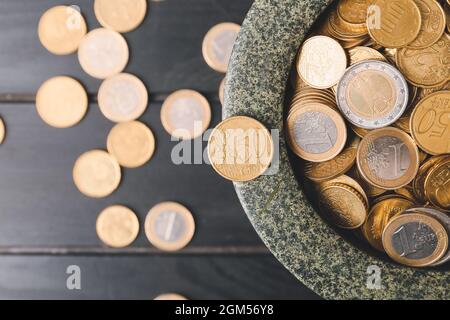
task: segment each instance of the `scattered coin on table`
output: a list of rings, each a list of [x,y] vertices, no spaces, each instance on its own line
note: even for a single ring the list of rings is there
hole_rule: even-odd
[[[128,63],[129,55],[129,51],[127,43],[123,36],[112,30],[104,28],[99,28],[91,31],[84,36],[80,44],[78,51],[78,60],[83,70],[92,77],[100,79],[105,79],[113,76],[123,71]]]
[[[126,122],[135,120],[141,116],[146,110],[148,103],[148,93],[146,88],[142,81],[134,75],[126,73],[120,73],[109,78],[103,81],[98,92],[98,104],[103,115],[110,120],[114,122]]]
[[[53,127],[60,128],[66,128],[74,126],[82,120],[86,113],[88,108],[88,96],[83,86],[75,79],[65,76],[57,76],[45,81],[38,90],[36,97],[36,109],[39,115],[44,122]]]
[[[114,156],[120,165],[129,168],[134,168],[142,166],[150,160],[153,155],[155,148],[155,139],[153,133],[146,125],[141,122],[135,121],[130,122],[120,123],[112,128],[107,138],[107,149],[110,154]]]
[[[121,33],[129,32],[137,28],[144,20],[147,10],[147,0],[95,0],[94,5],[94,10],[96,18],[103,27],[108,28]]]
[[[135,213],[127,207],[119,205],[113,205],[103,210],[98,217],[96,223],[96,228],[97,234],[101,241],[107,245],[114,248],[123,248],[129,246],[137,237],[139,230],[139,222]]]
[[[229,61],[236,38],[240,30],[240,26],[234,23],[224,22],[226,23],[221,23],[214,26],[208,31],[203,40],[202,49],[203,56],[207,64],[213,69],[219,72],[225,73],[227,70]]]
[[[179,294],[175,293],[167,293],[165,294],[161,294],[154,298],[154,300],[164,300],[175,301],[180,300],[180,301],[184,300],[188,300],[187,298]]]
[[[73,179],[76,186],[80,192],[89,197],[98,198],[106,197],[116,190],[120,183],[121,179],[121,170],[118,162],[112,155],[102,150],[91,150],[81,155],[75,162],[73,170]]]
[[[163,202],[153,207],[147,215],[145,222],[145,232],[148,239],[154,246],[163,251],[177,251],[182,249],[189,244],[194,235],[195,229],[195,224],[194,219],[191,213],[187,208],[180,204],[175,202]]]
[[[40,19],[38,27],[38,34],[41,44],[50,52],[57,55],[65,55],[73,53],[77,50],[81,42],[87,31],[87,27],[84,18],[75,6],[56,6],[47,10]]]
[[[187,140],[196,138],[203,134],[210,124],[211,118],[211,110],[210,105],[206,98],[198,92],[191,90],[184,89],[173,92],[166,98],[161,108],[160,118],[164,128],[172,137],[184,140]]]

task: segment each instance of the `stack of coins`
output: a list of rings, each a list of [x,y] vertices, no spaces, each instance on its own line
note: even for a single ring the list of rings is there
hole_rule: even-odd
[[[304,161],[304,174],[319,192],[319,207],[324,218],[339,228],[358,230],[372,247],[384,252],[396,262],[413,267],[435,266],[448,262],[448,251],[450,199],[450,37],[446,30],[449,6],[434,0],[401,0],[393,2],[388,0],[358,1],[340,0],[328,10],[323,22],[303,44],[298,53],[293,96],[289,105],[286,126],[287,138],[292,151]]]

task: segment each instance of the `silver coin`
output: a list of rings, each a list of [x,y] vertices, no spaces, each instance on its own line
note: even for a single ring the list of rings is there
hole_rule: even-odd
[[[417,212],[429,215],[439,221],[444,227],[449,235],[450,235],[450,217],[438,210],[431,208],[412,208],[405,211],[407,213],[417,213]],[[438,266],[442,265],[446,263],[450,260],[450,248],[449,248],[446,253],[441,259],[434,263],[429,266]]]
[[[336,97],[338,106],[345,118],[355,126],[366,129],[375,129],[385,127],[396,122],[403,114],[407,108],[409,93],[407,82],[401,73],[394,67],[386,62],[374,60],[370,60],[360,62],[348,68],[341,79],[338,84]]]

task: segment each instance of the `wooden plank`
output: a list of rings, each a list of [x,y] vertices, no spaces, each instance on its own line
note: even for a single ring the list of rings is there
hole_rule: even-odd
[[[131,207],[138,215],[142,224],[151,206],[163,201],[172,200],[185,204],[194,214],[197,226],[196,236],[192,242],[192,246],[260,246],[261,242],[251,226],[240,205],[232,185],[217,175],[209,165],[174,165],[171,160],[171,150],[178,142],[171,142],[160,121],[160,104],[151,104],[142,119],[154,132],[157,142],[157,148],[153,159],[142,168],[123,170],[123,178],[119,189],[109,197],[102,199],[93,199],[83,196],[75,187],[72,180],[72,168],[77,157],[85,151],[98,148],[105,148],[107,135],[113,123],[104,118],[97,105],[91,105],[88,114],[79,125],[68,129],[55,129],[44,124],[35,111],[34,104],[0,104],[0,113],[7,127],[6,141],[0,147],[0,239],[0,246],[100,246],[95,230],[95,221],[98,214],[106,206],[118,203]],[[220,121],[221,106],[217,103],[212,103],[213,124]],[[147,248],[148,242],[142,229],[134,246]]]
[[[126,70],[141,77],[153,93],[170,92],[180,88],[190,88],[208,92],[216,92],[223,75],[211,70],[203,60],[201,52],[202,39],[211,26],[219,22],[226,21],[241,23],[253,0],[230,0],[224,1],[202,0],[165,0],[163,1],[149,1],[148,14],[143,24],[135,31],[125,34],[131,53],[130,62]],[[0,1],[0,71],[0,93],[34,93],[43,81],[55,75],[66,74],[80,79],[90,92],[96,92],[101,81],[93,79],[83,72],[75,55],[63,56],[55,56],[45,50],[41,45],[37,36],[37,27],[40,17],[45,10],[55,5],[61,5],[61,0],[13,0],[15,1]],[[69,3],[80,7],[90,29],[99,27],[93,12],[93,0],[77,0]]]
[[[314,299],[318,297],[303,286],[271,256],[229,257],[214,256],[210,257],[187,257],[183,259],[171,257],[66,257],[1,257],[0,262],[0,299],[152,299],[160,293],[177,292],[191,299]],[[81,290],[70,290],[66,289],[67,269],[68,265],[79,265],[81,272]]]

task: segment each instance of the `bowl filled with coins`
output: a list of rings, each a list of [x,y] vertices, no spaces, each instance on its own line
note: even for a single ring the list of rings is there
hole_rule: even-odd
[[[249,12],[236,42],[226,78],[224,101],[224,121],[213,131],[210,145],[222,144],[223,150],[229,150],[229,142],[216,132],[226,127],[255,128],[259,125],[271,132],[272,145],[255,147],[255,154],[272,155],[270,167],[260,162],[243,164],[226,164],[226,168],[215,166],[227,178],[232,180],[245,210],[262,239],[278,259],[307,286],[325,298],[449,299],[450,177],[450,5],[448,1],[428,0],[343,0],[279,1],[257,0]],[[252,142],[246,142],[245,147],[251,149]]]

